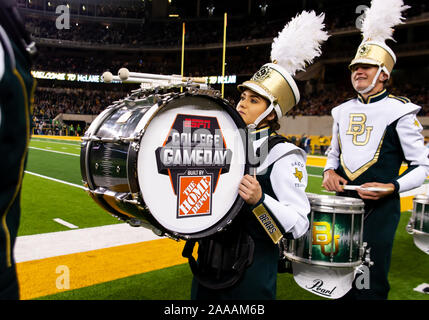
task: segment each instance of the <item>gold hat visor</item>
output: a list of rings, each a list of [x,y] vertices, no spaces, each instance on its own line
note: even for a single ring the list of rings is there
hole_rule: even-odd
[[[351,69],[353,65],[359,64],[359,63],[363,64],[367,64],[376,65],[381,67],[390,74],[394,67],[395,63],[395,59],[392,55],[387,49],[380,45],[375,43],[363,43],[358,49],[356,54],[349,66],[349,69]]]
[[[238,85],[238,90],[241,92],[247,89],[254,91],[269,100],[271,103],[279,105],[283,116],[299,102],[299,93],[296,85],[291,76],[277,70],[279,66],[272,67],[273,64],[265,64],[259,71],[255,73],[251,80],[246,81],[242,84]]]

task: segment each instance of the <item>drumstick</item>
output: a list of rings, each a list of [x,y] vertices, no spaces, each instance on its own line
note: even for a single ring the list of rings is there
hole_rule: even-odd
[[[360,189],[365,191],[380,192],[384,192],[391,191],[394,189],[392,188],[371,187],[363,187],[355,185],[344,185],[342,186],[344,190],[350,190],[355,191],[358,189]]]
[[[118,71],[118,75],[121,80],[124,81],[130,78],[139,79],[143,79],[150,80],[154,79],[159,80],[167,80],[183,82],[190,80],[193,82],[198,83],[205,84],[208,80],[204,77],[183,77],[179,75],[162,75],[146,73],[131,72],[126,68],[122,68]]]

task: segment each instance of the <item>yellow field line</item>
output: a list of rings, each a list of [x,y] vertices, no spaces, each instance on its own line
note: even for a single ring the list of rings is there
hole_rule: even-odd
[[[68,140],[77,141],[81,141],[81,137],[75,136],[62,136],[44,135],[32,135],[32,138],[41,138],[57,140]]]
[[[17,263],[17,270],[21,299],[25,300],[85,287],[164,268],[188,262],[181,255],[185,241],[176,242],[170,239],[160,239],[145,242],[108,248],[32,261]],[[67,273],[69,281],[66,281]]]

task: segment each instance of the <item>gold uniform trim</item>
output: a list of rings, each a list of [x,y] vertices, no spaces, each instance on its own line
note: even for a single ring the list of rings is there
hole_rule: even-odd
[[[382,144],[383,143],[386,131],[385,131],[377,149],[372,160],[369,161],[354,172],[350,171],[345,164],[342,152],[340,158],[341,164],[348,178],[352,181],[354,180],[362,174],[378,161]],[[340,146],[341,151],[342,150],[340,136],[338,135],[339,142]]]
[[[385,66],[390,73],[391,73],[395,64],[394,58],[390,54],[390,53],[380,46],[376,44],[372,43],[370,44],[364,44],[359,47],[355,57],[352,61],[349,67],[355,64],[360,63],[366,63],[359,60],[363,59],[367,60],[366,59],[375,61],[379,66]]]
[[[361,103],[368,104],[372,102],[372,100],[373,100],[380,96],[384,94],[386,94],[387,90],[385,89],[382,90],[382,91],[373,95],[368,96],[367,101],[363,98],[361,94],[358,94],[358,98]]]
[[[401,97],[395,96],[390,94],[389,97],[397,100],[405,104],[408,103],[412,102],[411,101],[411,100],[405,97]]]
[[[283,235],[280,230],[277,226],[274,220],[270,215],[266,209],[263,204],[261,204],[252,210],[257,219],[274,243],[276,244],[282,239]]]
[[[27,91],[24,80],[18,71],[14,68],[13,72],[22,87],[23,91],[25,106],[25,110],[24,111],[26,120],[26,142],[24,152],[20,161],[20,165],[18,181],[16,188],[11,200],[6,208],[5,212],[2,214],[2,218],[1,222],[5,234],[6,246],[6,266],[11,268],[12,264],[11,241],[10,236],[10,232],[8,228],[6,219],[9,211],[15,200],[19,192],[22,183],[24,171],[24,165],[28,149],[28,144],[30,136],[30,130],[29,126],[30,124],[29,113],[29,109],[28,107],[29,101],[33,101],[33,96],[29,100]],[[32,95],[35,88],[35,85],[33,85],[32,91]]]

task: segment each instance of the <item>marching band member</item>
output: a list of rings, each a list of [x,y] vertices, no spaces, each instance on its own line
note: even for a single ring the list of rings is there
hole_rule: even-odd
[[[236,108],[248,127],[250,137],[259,160],[259,164],[253,173],[242,178],[238,192],[245,202],[240,212],[227,230],[199,241],[198,261],[190,259],[191,268],[194,274],[192,286],[191,298],[200,300],[204,299],[275,299],[279,254],[278,244],[283,236],[297,238],[301,236],[308,230],[309,224],[307,216],[310,211],[310,206],[305,191],[307,185],[306,160],[306,153],[275,132],[281,127],[277,121],[299,102],[299,91],[292,77],[297,70],[303,70],[306,63],[311,63],[313,58],[321,54],[320,44],[328,38],[323,25],[324,13],[318,16],[313,12],[304,12],[289,22],[272,44],[271,60],[275,63],[267,63],[249,80],[238,86],[241,96]]]
[[[388,39],[392,39],[393,27],[403,22],[402,12],[407,9],[402,0],[373,0],[362,24],[363,41],[358,48],[357,53],[350,65],[352,85],[358,94],[356,98],[347,101],[332,110],[333,126],[331,148],[324,171],[323,186],[329,191],[335,191],[340,195],[362,198],[365,203],[365,217],[363,239],[371,249],[370,257],[374,264],[369,270],[370,276],[370,289],[358,289],[354,286],[344,298],[363,299],[387,299],[389,290],[388,274],[394,237],[400,218],[400,193],[420,186],[429,174],[428,150],[424,145],[424,139],[421,134],[422,128],[416,116],[421,108],[405,98],[392,96],[387,92],[386,84],[391,75],[396,59],[395,54],[384,42]],[[344,185],[361,185],[357,191],[344,191]],[[404,160],[408,165],[408,169],[399,176],[399,170]],[[376,191],[364,190],[368,187],[381,188]]]
[[[20,19],[14,0],[1,0],[0,5],[0,145],[0,154],[9,156],[2,157],[0,163],[0,220],[0,299],[19,299],[19,291],[13,254],[13,249],[18,229],[20,217],[20,194],[30,135],[31,107],[35,85],[35,81],[31,75],[30,70],[31,61],[29,52],[35,49]]]

